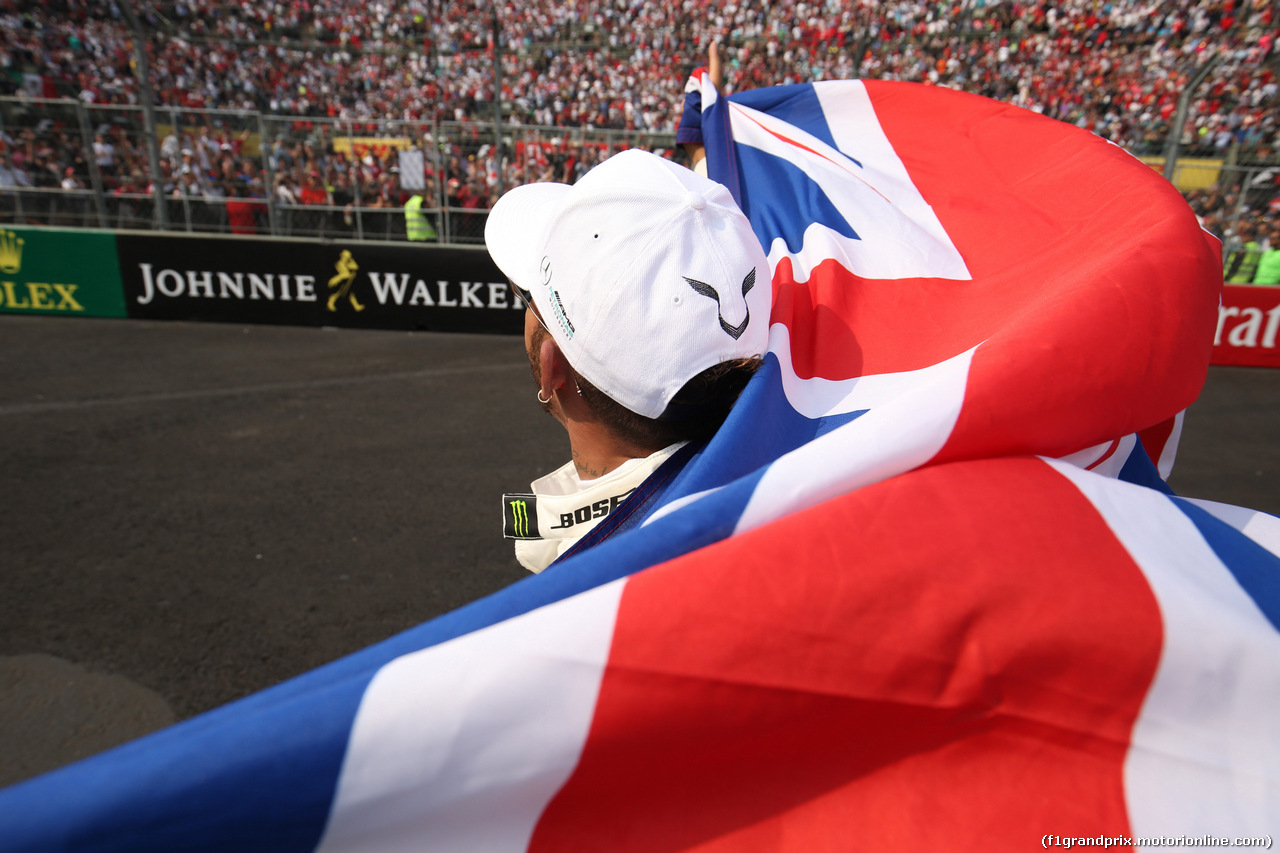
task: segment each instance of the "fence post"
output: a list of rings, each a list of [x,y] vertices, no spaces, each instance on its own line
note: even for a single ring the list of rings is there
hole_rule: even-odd
[[[452,144],[452,140],[446,145],[444,135],[447,131],[442,127],[440,136],[437,143],[440,159],[439,179],[440,191],[440,227],[437,233],[442,236],[445,243],[452,243],[452,218],[448,203],[447,183],[449,179],[449,159],[448,151]]]
[[[75,103],[77,118],[80,125],[82,141],[88,162],[88,166],[91,185],[94,192],[95,203],[100,228],[106,229],[106,210],[104,196],[104,186],[95,151],[93,145],[94,136],[89,127],[88,111],[83,102],[77,99]]]
[[[500,165],[502,154],[502,74],[501,30],[496,7],[492,12],[492,33],[494,57],[494,89],[493,93],[494,107],[494,153],[495,159]],[[496,187],[499,194],[503,192],[505,188],[500,166],[499,168]]]
[[[1221,54],[1214,54],[1197,71],[1180,95],[1173,122],[1168,135],[1163,176],[1171,183],[1173,182],[1182,134],[1190,101],[1195,92],[1220,60]]]
[[[347,119],[346,124],[349,148],[349,155],[351,159],[348,171],[353,191],[353,203],[355,210],[356,234],[357,240],[364,240],[362,209],[363,204],[360,188],[361,181],[356,178],[357,166],[363,165],[357,154],[354,139],[353,121]],[[363,168],[359,168],[359,175],[363,177]]]
[[[428,153],[432,161],[435,190],[435,196],[434,203],[437,210],[437,243],[448,243],[445,222],[447,218],[445,210],[444,180],[445,159],[442,154],[443,132],[438,116],[434,116],[432,120],[432,150]]]
[[[259,130],[260,150],[266,182],[264,188],[266,199],[269,225],[271,236],[279,236],[274,191],[274,170],[268,146],[271,144],[268,140],[264,118],[260,111],[254,112]]]
[[[1239,194],[1235,201],[1235,215],[1231,217],[1231,231],[1235,231],[1244,216],[1245,201],[1249,195],[1249,184],[1253,183],[1254,169],[1247,167],[1240,167],[1240,183]]]
[[[144,123],[155,198],[155,224],[158,230],[167,230],[168,220],[163,188],[163,181],[159,166],[159,152],[154,110],[154,101],[150,85],[148,57],[144,42],[143,32],[133,7],[133,2],[124,2],[120,5],[130,27],[133,44],[135,71],[144,112]]]
[[[16,180],[13,187],[14,205],[14,224],[22,224],[24,215],[21,198],[22,200],[23,191],[27,187],[18,186]],[[0,131],[5,131],[4,113],[3,109],[0,109]],[[9,98],[4,98],[3,103],[9,103]]]

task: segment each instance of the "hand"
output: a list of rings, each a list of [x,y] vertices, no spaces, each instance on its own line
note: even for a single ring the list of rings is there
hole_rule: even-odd
[[[718,43],[713,42],[709,45],[708,52],[708,71],[710,79],[714,87],[718,90],[722,89],[723,77],[722,65],[719,53]]]

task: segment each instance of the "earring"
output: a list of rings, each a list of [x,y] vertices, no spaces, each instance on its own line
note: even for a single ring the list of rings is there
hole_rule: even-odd
[[[550,404],[550,397],[544,399],[543,394],[541,388],[537,392],[537,398],[540,404],[545,405]]]
[[[584,396],[581,388],[575,380],[575,389],[578,396],[580,397]]]

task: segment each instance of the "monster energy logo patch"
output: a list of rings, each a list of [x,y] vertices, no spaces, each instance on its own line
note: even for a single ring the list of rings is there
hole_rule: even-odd
[[[503,534],[505,538],[516,539],[539,539],[536,509],[537,499],[534,494],[503,494]]]

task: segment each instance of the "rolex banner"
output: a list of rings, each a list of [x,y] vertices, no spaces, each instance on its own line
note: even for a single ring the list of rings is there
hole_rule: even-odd
[[[135,318],[470,332],[518,332],[524,319],[503,277],[482,249],[444,249],[359,243],[324,243],[129,234],[117,236],[120,269],[128,315]]]
[[[0,229],[0,313],[36,314],[64,316],[125,317],[126,313],[121,291],[114,234],[102,231],[38,229],[16,227]]]

